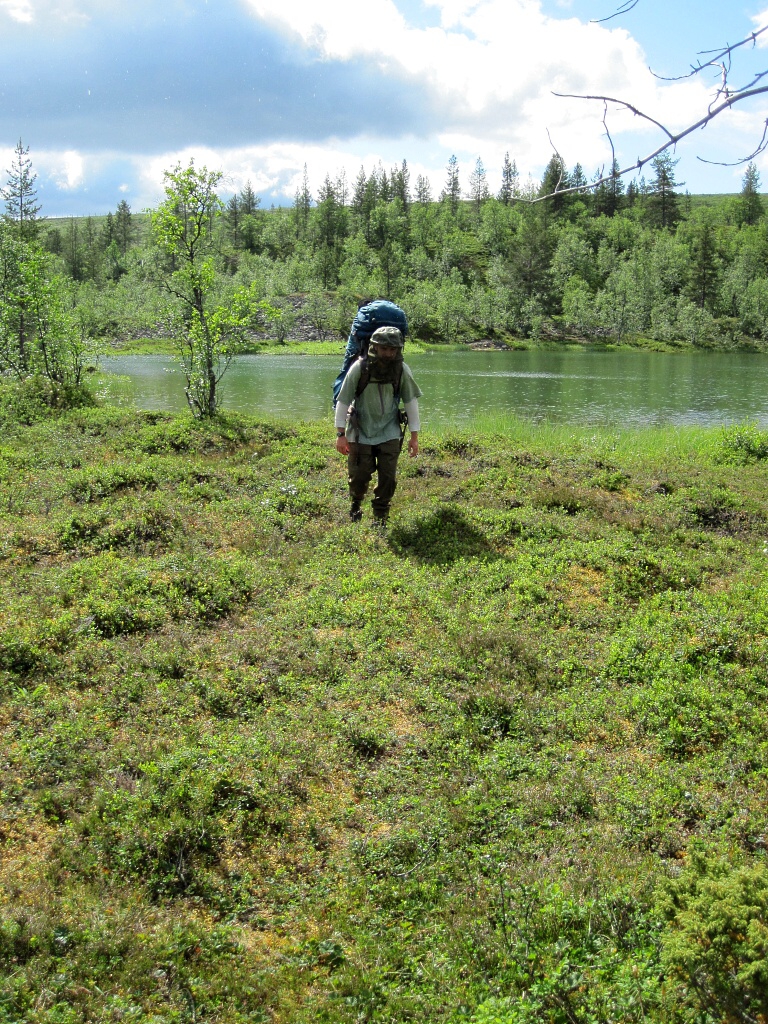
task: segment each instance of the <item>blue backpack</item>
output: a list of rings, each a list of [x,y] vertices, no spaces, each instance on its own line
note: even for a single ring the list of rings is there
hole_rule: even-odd
[[[358,312],[353,321],[341,370],[333,385],[333,408],[337,405],[338,395],[347,372],[358,357],[367,355],[370,338],[378,327],[390,326],[398,328],[405,338],[408,332],[407,318],[403,310],[397,305],[387,300],[376,300],[359,308]]]

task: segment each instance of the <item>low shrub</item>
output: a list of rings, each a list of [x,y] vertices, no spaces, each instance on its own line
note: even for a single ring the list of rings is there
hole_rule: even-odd
[[[4,381],[0,390],[0,421],[9,425],[18,424],[29,425],[61,414],[72,409],[93,407],[97,404],[94,395],[83,385],[70,385],[56,384],[44,377],[34,376],[19,382]]]
[[[730,1024],[768,1019],[768,868],[760,861],[751,866],[734,864],[726,859],[693,849],[679,878],[672,879],[661,889],[657,902],[658,909],[668,922],[662,937],[662,963],[671,983],[676,985],[676,997],[680,1004],[702,1015],[698,1019],[718,1020]]]
[[[761,431],[753,422],[724,427],[714,450],[715,462],[736,465],[744,465],[768,458],[768,431]]]

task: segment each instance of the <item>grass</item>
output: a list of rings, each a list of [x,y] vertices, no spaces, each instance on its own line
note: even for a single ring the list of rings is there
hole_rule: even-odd
[[[256,341],[242,350],[243,354],[294,355],[342,355],[346,346],[346,339],[336,339],[312,341],[300,341],[288,340],[282,343],[275,340]],[[104,343],[102,355],[176,355],[176,350],[171,339],[159,337],[126,338],[118,343]],[[465,349],[466,345],[436,345],[408,339],[408,351],[426,351],[432,349],[444,351],[449,347],[459,350]]]
[[[388,534],[346,521],[345,469],[324,424],[283,424],[230,416],[208,425],[182,417],[104,408],[82,410],[24,427],[6,424],[0,449],[0,853],[0,1021],[46,1024],[92,1021],[350,1022],[729,1021],[765,1016],[768,638],[766,434],[747,424],[722,430],[595,431],[495,419],[424,436],[420,459],[404,459]]]

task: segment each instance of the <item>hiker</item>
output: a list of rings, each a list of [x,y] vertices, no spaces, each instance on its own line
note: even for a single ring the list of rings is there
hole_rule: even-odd
[[[342,383],[350,367],[358,357],[367,353],[368,344],[373,333],[378,327],[389,326],[398,328],[401,332],[404,340],[408,333],[408,325],[405,313],[397,304],[384,299],[366,300],[362,302],[352,323],[342,367],[333,385],[333,405],[335,409]]]
[[[411,457],[416,457],[419,450],[418,435],[420,427],[418,399],[422,394],[403,358],[404,337],[397,327],[378,327],[371,336],[367,354],[352,364],[341,385],[335,415],[337,451],[347,456],[349,492],[351,500],[350,517],[354,523],[362,519],[362,503],[375,470],[377,478],[372,505],[374,524],[385,526],[396,487],[397,464],[404,437],[404,419],[410,432],[408,450]],[[404,417],[400,410],[401,399],[405,410]]]

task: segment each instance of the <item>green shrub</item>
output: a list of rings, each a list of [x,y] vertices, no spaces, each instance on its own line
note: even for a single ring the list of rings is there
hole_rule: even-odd
[[[764,863],[736,866],[725,859],[694,851],[679,878],[668,881],[659,894],[658,907],[668,923],[662,939],[662,963],[676,989],[678,1001],[703,1016],[696,1018],[733,1023],[768,1019],[768,869]]]
[[[108,552],[77,563],[63,574],[61,595],[65,604],[79,607],[97,632],[106,637],[141,632],[156,628],[168,619],[192,618],[212,622],[246,603],[254,590],[256,573],[254,566],[242,556],[200,557],[196,558],[168,556],[161,560],[145,558],[133,560],[121,559]]]
[[[643,1022],[655,1018],[660,1002],[657,929],[642,908],[633,906],[618,894],[579,900],[556,889],[523,888],[521,892],[510,892],[500,908],[507,957],[515,969],[517,994],[498,993],[483,1001],[471,1017],[472,1024],[571,1024],[576,1021],[591,1024]]]
[[[273,779],[260,767],[258,747],[248,750],[245,744],[230,747],[223,744],[208,748],[181,748],[158,760],[140,766],[132,783],[98,793],[94,808],[80,825],[80,837],[106,868],[127,879],[141,879],[155,898],[192,891],[204,897],[208,893],[219,901],[214,878],[205,870],[219,866],[227,840],[252,841],[263,833],[280,834],[287,826],[288,794],[279,791]]]
[[[3,382],[0,392],[0,422],[25,424],[29,425],[61,414],[68,410],[96,406],[96,399],[84,385],[73,385],[57,384],[43,377],[33,376],[19,382]]]
[[[90,502],[101,499],[119,491],[135,488],[153,489],[157,486],[162,467],[155,464],[156,459],[138,462],[134,460],[129,462],[113,462],[104,466],[92,467],[72,473],[69,478],[69,492],[74,500],[80,502]]]
[[[715,449],[715,462],[736,465],[744,465],[768,458],[768,431],[760,431],[754,423],[744,423],[723,428],[721,435]]]
[[[122,549],[139,552],[148,546],[163,546],[168,542],[180,524],[179,516],[162,496],[153,496],[141,502],[131,499],[114,502],[108,508],[78,512],[67,518],[59,527],[59,537],[62,547],[67,550],[89,548],[96,551],[104,551]]]
[[[76,617],[67,612],[57,618],[49,618],[38,615],[31,614],[22,621],[9,625],[0,631],[0,668],[21,675],[52,666],[55,662],[56,655],[65,650],[78,626]]]

